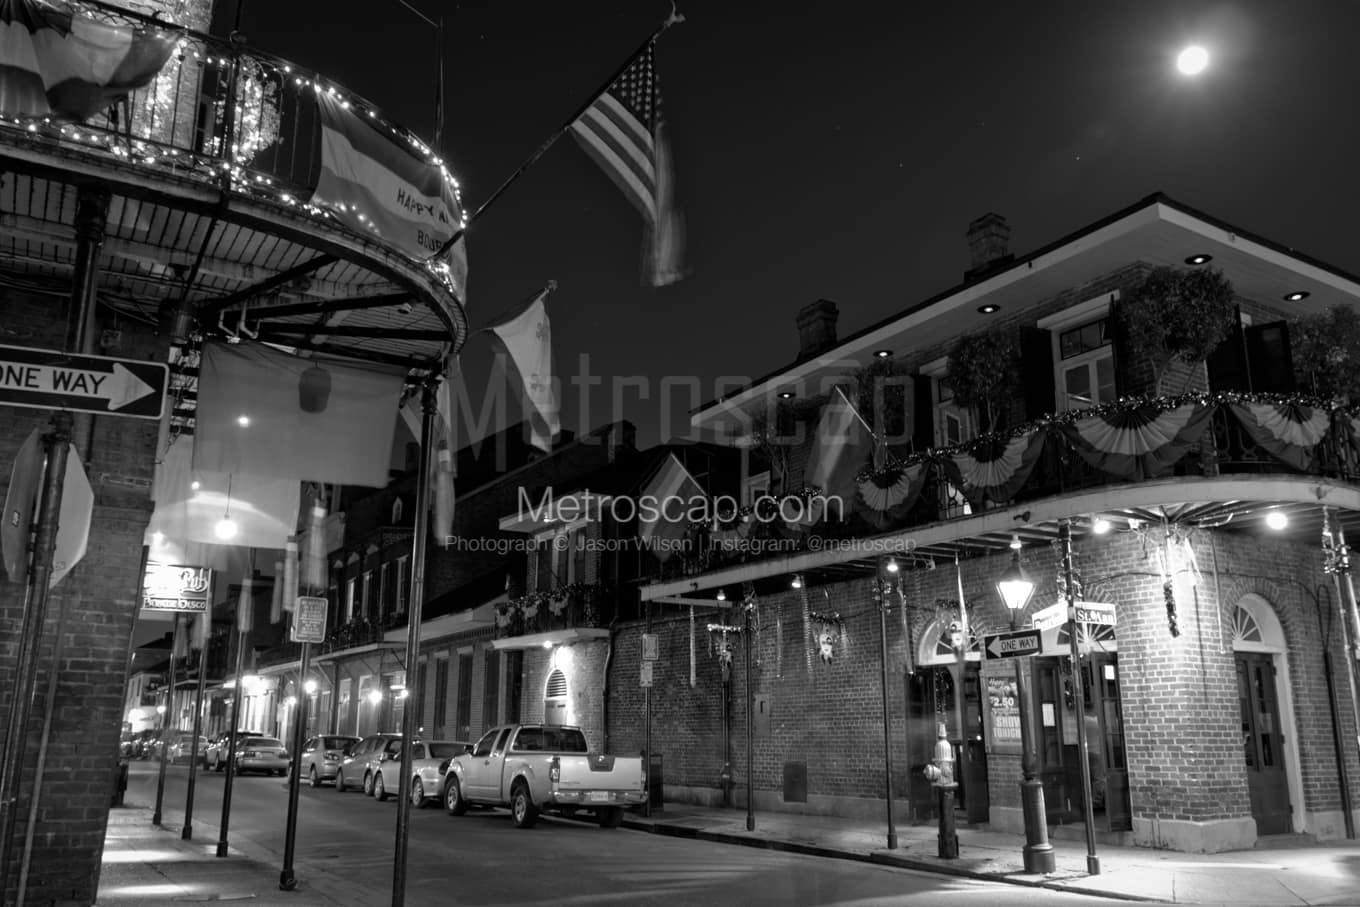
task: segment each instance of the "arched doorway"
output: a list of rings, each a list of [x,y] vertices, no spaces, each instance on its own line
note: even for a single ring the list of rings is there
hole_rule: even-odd
[[[559,669],[554,669],[548,676],[544,690],[544,723],[558,725],[567,724],[567,709],[568,687],[566,675]]]
[[[933,758],[939,724],[943,724],[954,750],[956,780],[960,785],[956,793],[956,806],[966,810],[969,822],[986,822],[989,809],[986,782],[986,764],[980,677],[981,650],[976,628],[969,628],[964,660],[960,661],[955,644],[964,640],[952,638],[958,627],[943,619],[936,619],[925,628],[917,648],[915,671],[905,677],[907,714],[906,729],[909,777],[910,817],[919,822],[936,818],[935,791],[920,770]]]
[[[1304,830],[1303,799],[1291,688],[1289,682],[1288,651],[1283,629],[1270,603],[1254,593],[1243,596],[1233,607],[1230,616],[1245,769],[1252,815],[1256,822],[1258,835],[1278,834]]]

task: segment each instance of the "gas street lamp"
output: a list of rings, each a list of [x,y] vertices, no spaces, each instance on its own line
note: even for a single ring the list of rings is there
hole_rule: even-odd
[[[1015,675],[1021,736],[1022,762],[1021,800],[1026,843],[1023,849],[1023,861],[1026,873],[1053,873],[1056,868],[1055,852],[1048,840],[1043,787],[1038,775],[1035,735],[1032,728],[1027,658],[1015,658]],[[1011,626],[1014,630],[1033,593],[1035,585],[1021,565],[1018,550],[1013,550],[1010,564],[997,581],[997,589],[1011,616]]]

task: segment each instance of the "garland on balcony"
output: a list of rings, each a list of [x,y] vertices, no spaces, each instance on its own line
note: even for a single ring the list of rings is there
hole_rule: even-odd
[[[822,493],[822,489],[808,485],[799,490],[776,497],[769,495],[762,495],[753,505],[745,505],[727,513],[715,513],[711,522],[701,521],[693,521],[689,523],[690,530],[701,530],[706,529],[716,533],[740,532],[744,537],[750,530],[750,524],[757,520],[761,522],[773,522],[779,518],[782,502],[796,500],[800,502],[800,511],[806,509],[806,502]]]
[[[508,627],[516,616],[527,620],[532,619],[538,615],[540,608],[546,607],[554,617],[560,616],[572,599],[579,594],[602,591],[602,585],[591,583],[569,583],[544,592],[535,592],[514,598],[496,607],[496,627],[501,628]]]

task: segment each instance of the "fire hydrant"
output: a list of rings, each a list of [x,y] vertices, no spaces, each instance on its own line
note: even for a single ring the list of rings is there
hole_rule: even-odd
[[[937,728],[937,741],[932,762],[924,768],[923,773],[936,789],[938,814],[938,856],[943,859],[954,859],[958,857],[958,841],[955,827],[954,808],[954,796],[958,785],[954,779],[954,758],[953,749],[948,739],[946,724],[940,723]]]

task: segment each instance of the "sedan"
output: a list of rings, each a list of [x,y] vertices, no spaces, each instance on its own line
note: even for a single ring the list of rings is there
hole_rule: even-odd
[[[198,736],[196,751],[194,746],[195,740],[194,735],[180,733],[170,742],[167,757],[171,763],[188,763],[196,752],[199,758],[202,759],[208,745],[208,739],[203,736]]]
[[[341,760],[360,738],[346,735],[323,735],[311,738],[305,742],[301,754],[301,772],[313,787],[319,787],[323,781],[334,781]]]
[[[289,767],[289,755],[281,741],[273,737],[251,736],[237,741],[238,747],[235,758],[235,771],[238,776],[248,770],[268,774],[286,775]]]
[[[440,767],[446,768],[450,759],[469,750],[470,744],[461,741],[436,740],[432,741],[416,741],[412,743],[412,759],[410,783],[406,790],[412,805],[420,809],[431,802],[430,796],[438,798],[443,779]],[[376,765],[373,773],[372,794],[379,801],[385,800],[391,794],[401,794],[402,787],[398,782],[402,761],[399,744],[394,751],[385,753]]]
[[[231,732],[223,732],[210,740],[204,755],[204,768],[221,772],[225,770],[228,759]],[[235,735],[239,744],[246,736],[261,736],[258,731],[244,730],[238,730]]]

